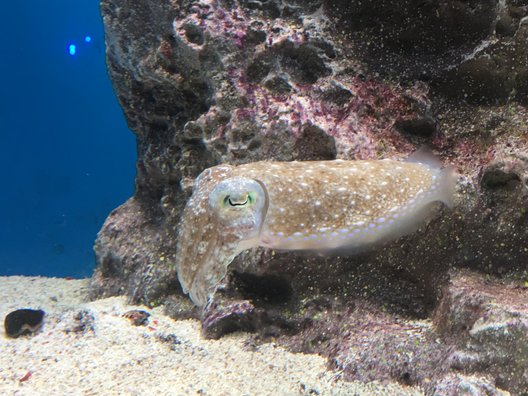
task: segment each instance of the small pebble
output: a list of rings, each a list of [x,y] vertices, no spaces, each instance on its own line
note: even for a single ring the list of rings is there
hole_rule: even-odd
[[[123,314],[122,316],[128,318],[134,326],[146,325],[147,322],[150,315],[148,312],[141,310],[130,310]]]
[[[5,331],[7,336],[14,338],[19,336],[33,333],[40,329],[43,322],[43,318],[45,314],[44,310],[23,309],[19,309],[9,313],[5,318],[4,323]]]
[[[31,371],[27,371],[25,375],[19,379],[20,384],[21,383],[27,381],[31,377],[32,373]]]

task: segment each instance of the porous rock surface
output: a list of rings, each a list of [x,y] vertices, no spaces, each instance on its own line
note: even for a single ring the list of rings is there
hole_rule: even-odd
[[[528,0],[445,1],[265,0],[132,1],[101,0],[106,35],[108,69],[131,130],[137,135],[138,157],[135,195],[109,215],[96,241],[97,268],[92,279],[92,298],[126,293],[132,301],[152,305],[164,303],[174,317],[201,315],[180,291],[174,266],[179,217],[192,190],[193,179],[205,168],[223,162],[236,164],[262,160],[303,160],[403,158],[423,144],[428,146],[460,172],[455,210],[440,209],[440,215],[414,234],[372,251],[349,257],[319,257],[257,249],[242,254],[232,263],[230,275],[212,303],[203,314],[204,336],[215,337],[236,329],[256,330],[256,338],[274,336],[293,349],[326,354],[330,365],[352,379],[392,379],[421,387],[430,394],[526,394],[528,384],[526,340],[528,336],[525,282],[528,276],[528,222],[527,203],[528,153]]]

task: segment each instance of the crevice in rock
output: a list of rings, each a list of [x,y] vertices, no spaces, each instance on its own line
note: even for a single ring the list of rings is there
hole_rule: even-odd
[[[233,282],[234,286],[243,297],[243,298],[252,300],[256,305],[263,304],[270,304],[274,305],[286,303],[290,300],[292,293],[292,288],[289,281],[283,277],[272,275],[264,275],[260,276],[248,273],[233,272]]]

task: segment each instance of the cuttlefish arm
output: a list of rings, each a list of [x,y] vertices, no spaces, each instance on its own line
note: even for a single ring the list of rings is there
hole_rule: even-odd
[[[183,289],[188,293],[191,299],[197,306],[204,306],[208,301],[227,274],[227,270],[228,266],[241,251],[238,247],[240,241],[234,238],[229,241],[220,234],[216,234],[208,240],[205,254],[197,258],[200,265],[191,269],[189,285]],[[179,275],[180,282],[184,283],[184,276]]]

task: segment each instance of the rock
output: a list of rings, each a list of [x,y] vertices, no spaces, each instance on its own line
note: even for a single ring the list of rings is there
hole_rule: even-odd
[[[122,316],[130,320],[130,321],[134,326],[138,326],[145,325],[148,323],[148,319],[150,315],[149,313],[143,310],[131,310],[126,312],[122,315]]]
[[[335,63],[342,49],[325,29],[330,22],[312,3],[290,9],[281,3],[280,10],[289,16],[274,19],[271,26],[266,27],[269,9],[249,11],[241,4],[183,3],[174,8],[168,0],[162,4],[128,2],[119,4],[109,0],[102,3],[108,46],[109,69],[120,101],[125,109],[130,126],[138,135],[138,169],[136,195],[109,216],[96,241],[97,268],[93,278],[91,292],[92,298],[122,293],[128,294],[132,301],[154,304],[163,301],[178,288],[173,264],[178,223],[185,201],[192,191],[192,181],[203,169],[223,161],[238,163],[262,159],[291,160],[297,159],[372,158],[393,145],[398,140],[411,149],[393,129],[394,120],[420,118],[423,107],[412,104],[399,88],[358,73],[357,63],[344,58],[337,68]],[[375,136],[386,136],[387,144],[375,143]],[[157,26],[151,31],[138,34],[141,29],[149,29],[152,23]],[[289,23],[303,17],[304,23]]]
[[[432,379],[440,377],[449,369],[445,363],[450,351],[449,346],[437,340],[429,324],[425,322],[406,320],[402,317],[388,313],[368,304],[357,303],[353,309],[341,311],[335,316],[324,309],[299,333],[284,342],[290,346],[293,342],[304,343],[293,345],[294,350],[324,354],[329,358],[330,367],[343,372],[346,379],[366,381],[376,380],[383,381],[389,380],[398,382],[404,385],[413,386],[417,385],[426,388]]]
[[[338,29],[348,31],[354,44],[368,63],[377,70],[390,73],[397,72],[399,76],[428,79],[437,72],[460,60],[464,53],[475,47],[492,32],[497,10],[495,0],[463,2],[455,1],[447,1],[443,2],[433,1],[406,0],[396,3],[389,1],[357,1],[325,0],[324,5],[326,11],[337,20]]]
[[[520,282],[495,280],[475,273],[463,272],[453,276],[442,292],[443,297],[434,314],[434,321],[438,332],[444,339],[448,339],[457,346],[450,357],[452,369],[469,373],[485,373],[492,378],[494,385],[515,394],[523,394],[528,387],[528,287]]]
[[[135,195],[109,215],[94,245],[98,264],[91,283],[91,298],[125,293],[132,302],[164,306],[175,319],[202,315],[205,336],[216,337],[235,329],[253,330],[263,337],[273,336],[294,350],[323,353],[350,378],[393,378],[403,383],[415,383],[430,392],[452,389],[486,392],[493,387],[517,392],[525,383],[520,369],[524,321],[509,316],[506,300],[501,304],[505,316],[484,317],[480,315],[501,288],[488,288],[482,277],[494,284],[504,278],[514,283],[525,280],[528,257],[528,215],[525,209],[528,174],[528,68],[526,44],[528,8],[525,1],[343,1],[339,0],[281,1],[130,1],[102,0],[101,7],[105,24],[109,71],[121,105],[139,144]],[[258,249],[242,253],[234,261],[220,293],[205,312],[198,312],[180,289],[174,267],[179,220],[197,175],[204,169],[222,162],[237,164],[270,159],[278,161],[302,160],[404,158],[421,145],[431,146],[446,164],[453,164],[460,174],[454,210],[444,209],[414,234],[357,255],[328,256],[302,255]],[[446,302],[455,284],[472,291],[459,310]],[[491,331],[498,322],[515,337]],[[457,277],[461,269],[478,275]],[[500,353],[512,355],[512,361],[500,360]],[[469,347],[461,346],[462,334]],[[434,315],[435,327],[427,323]]]
[[[447,376],[438,384],[434,388],[431,393],[437,396],[449,396],[456,395],[465,396],[476,395],[499,396],[508,396],[511,394],[496,388],[490,380],[484,377],[477,377],[460,374],[452,374]]]
[[[467,55],[462,62],[446,70],[435,83],[437,89],[450,96],[457,97],[476,103],[505,103],[510,97],[522,100],[526,91],[524,79],[528,69],[528,50],[525,43],[528,38],[528,19],[524,19],[515,23],[507,10],[513,6],[509,3],[501,12],[496,23],[496,33],[502,35],[501,39],[489,38],[483,41],[472,53]]]
[[[182,342],[178,337],[176,334],[166,334],[168,335],[163,334],[155,335],[155,336],[161,343],[166,344],[171,351],[178,351],[178,349],[182,343]]]
[[[174,250],[166,248],[173,236],[169,234],[160,234],[156,223],[161,220],[163,216],[159,207],[159,202],[155,202],[151,199],[140,199],[132,198],[109,215],[95,245],[98,266],[91,280],[91,298],[121,294],[129,290],[135,290],[134,295],[129,294],[132,300],[154,304],[159,296],[178,288],[174,266]],[[166,262],[166,266],[158,264]],[[143,230],[144,234],[137,231]]]
[[[90,310],[84,309],[78,312],[73,316],[73,320],[68,320],[65,324],[65,329],[63,330],[66,334],[73,333],[84,334],[91,333],[95,333],[95,319],[93,314]]]
[[[212,339],[217,339],[226,334],[236,331],[255,331],[255,321],[252,317],[255,313],[255,307],[248,301],[231,301],[220,304],[217,302],[213,303],[207,307],[204,312],[204,318],[202,322],[203,335]]]
[[[34,333],[41,328],[45,314],[44,310],[24,309],[18,309],[7,314],[4,320],[4,326],[6,335],[13,338],[16,338],[22,335],[26,335]]]

